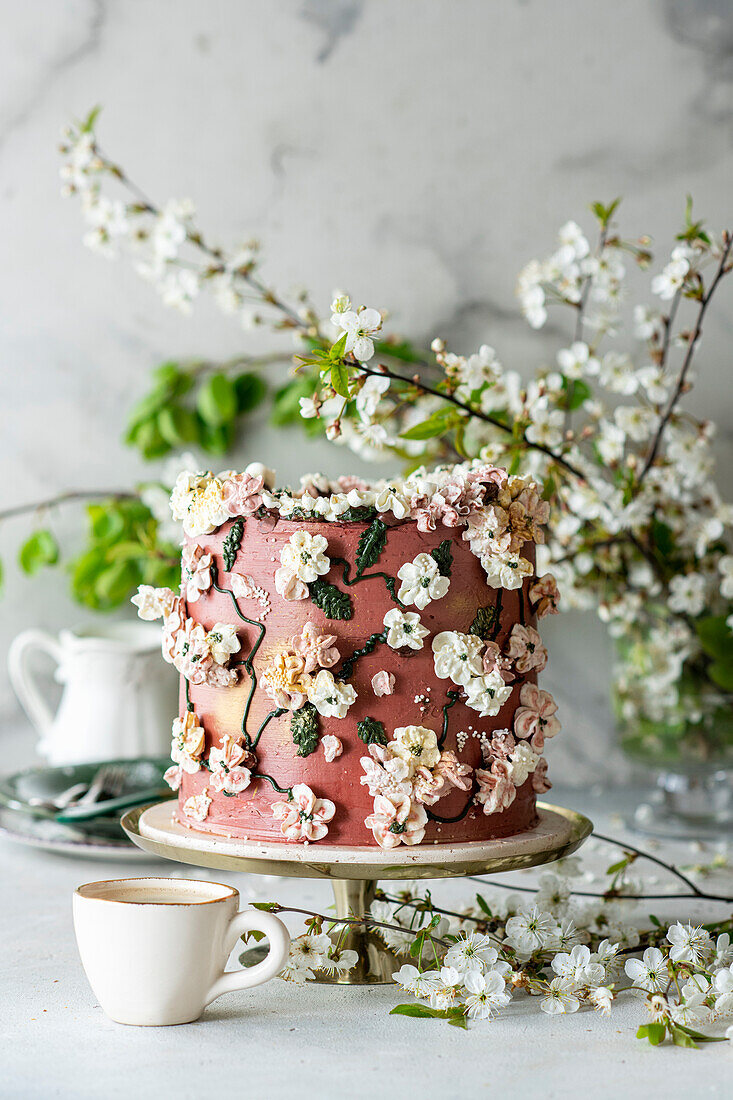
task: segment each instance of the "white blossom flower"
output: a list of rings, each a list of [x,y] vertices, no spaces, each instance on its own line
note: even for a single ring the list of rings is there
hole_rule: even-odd
[[[405,964],[393,974],[393,981],[419,999],[428,999],[436,987],[436,980],[439,976],[436,970],[420,972],[414,965]],[[412,943],[412,936],[408,940]]]
[[[463,977],[455,968],[443,965],[437,973],[429,997],[430,1006],[439,1010],[448,1009],[458,1001],[459,992],[463,984]]]
[[[598,987],[605,981],[606,977],[605,969],[601,963],[592,960],[591,953],[587,946],[579,944],[573,947],[569,953],[563,952],[556,954],[551,963],[552,970],[560,977],[572,982],[576,987]]]
[[[357,694],[352,685],[334,679],[333,673],[326,669],[322,669],[309,682],[307,688],[308,700],[315,706],[318,713],[325,717],[345,718],[349,708],[357,698]]]
[[[382,398],[389,389],[391,380],[385,375],[368,375],[356,397],[355,405],[361,420],[365,423],[369,423],[376,413]]]
[[[653,410],[640,406],[618,406],[614,414],[617,425],[627,436],[637,442],[644,442],[651,436],[658,423],[658,416]]]
[[[530,442],[552,448],[559,446],[563,442],[564,414],[561,410],[550,408],[545,399],[540,399],[533,407],[530,414],[532,420],[526,430],[526,437]]]
[[[569,348],[561,349],[557,354],[557,362],[563,374],[570,379],[576,379],[581,378],[585,375],[593,375],[597,373],[599,368],[598,360],[590,354],[590,350],[587,344],[581,341],[576,341]]]
[[[604,986],[599,986],[592,989],[589,994],[589,999],[595,1010],[602,1015],[606,1016],[610,1015],[612,1003],[614,999],[613,991],[609,988]]]
[[[540,1009],[547,1014],[569,1014],[578,1011],[580,1002],[574,991],[573,983],[561,977],[556,977],[549,984],[546,996],[540,1001]]]
[[[213,477],[210,473],[191,473],[183,470],[178,476],[171,495],[170,505],[173,518],[182,521],[184,532],[192,537],[210,533],[230,518],[223,499],[223,486],[221,480]]]
[[[707,586],[706,579],[700,572],[674,575],[669,582],[670,595],[667,602],[671,610],[696,616],[702,613],[706,604]]]
[[[689,924],[685,925],[678,921],[669,927],[666,938],[671,945],[669,955],[672,961],[678,963],[691,963],[696,966],[700,966],[710,959],[713,949],[712,939],[707,931],[701,927]]]
[[[597,450],[604,463],[611,465],[617,464],[623,459],[626,440],[626,433],[617,425],[603,418],[599,423],[597,432],[594,442]]]
[[[509,769],[511,778],[516,787],[520,787],[539,764],[540,755],[533,752],[526,742],[518,742],[509,759]]]
[[[363,363],[369,361],[374,353],[374,341],[370,338],[382,328],[382,315],[376,310],[369,308],[363,307],[357,311],[351,310],[334,313],[336,324],[342,328],[347,334],[345,349],[346,353],[352,353],[357,360]]]
[[[670,979],[668,966],[664,955],[658,948],[650,947],[645,950],[641,959],[633,958],[626,961],[625,966],[625,972],[632,981],[633,985],[651,992],[663,992],[667,989]]]
[[[718,969],[714,974],[712,986],[715,994],[715,1013],[719,1016],[725,1016],[733,1014],[733,963],[730,967]]]
[[[302,984],[307,980],[313,980],[315,976],[315,971],[321,969],[332,945],[329,937],[324,933],[302,935],[291,940],[289,959],[280,974],[281,977],[297,984]]]
[[[386,613],[383,619],[383,624],[387,629],[387,644],[394,649],[408,647],[414,650],[423,649],[423,639],[429,634],[429,630],[422,625],[419,614],[412,612],[403,612],[398,608],[393,608]]]
[[[469,1019],[487,1019],[511,1001],[511,995],[507,992],[505,978],[498,970],[494,969],[485,972],[472,968],[463,976],[463,982],[467,995],[465,996],[466,1014]]]
[[[332,953],[325,957],[322,963],[320,969],[328,974],[342,974],[346,973],[355,967],[359,961],[359,955],[355,950],[349,949],[342,949],[336,954]]]
[[[661,273],[655,276],[651,282],[652,293],[657,295],[663,300],[671,300],[682,287],[690,269],[690,250],[684,246],[678,246],[673,249],[670,260]]]
[[[450,584],[450,579],[440,574],[437,562],[430,554],[420,553],[413,561],[402,565],[397,574],[402,583],[397,594],[399,599],[406,604],[413,604],[422,611],[432,600],[440,599],[446,595]]]
[[[505,927],[506,940],[519,952],[524,955],[530,955],[534,952],[543,948],[549,941],[553,931],[554,923],[551,914],[541,911],[537,906],[533,906],[528,909],[521,911],[507,921]]]
[[[628,355],[622,354],[610,350],[602,359],[599,371],[600,384],[612,392],[626,396],[632,396],[638,389],[639,381],[631,360]]]
[[[722,580],[720,584],[720,593],[726,599],[733,599],[733,555],[725,555],[718,560],[718,569],[722,576]]]
[[[445,962],[463,974],[475,969],[483,972],[492,968],[497,963],[498,953],[489,936],[474,932],[461,934],[458,939],[448,950],[445,957]]]

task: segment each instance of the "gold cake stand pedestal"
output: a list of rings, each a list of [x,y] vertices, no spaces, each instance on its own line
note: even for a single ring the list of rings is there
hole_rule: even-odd
[[[196,832],[181,825],[176,816],[175,803],[166,801],[128,811],[120,821],[129,838],[144,851],[182,863],[227,870],[291,877],[328,879],[332,883],[337,918],[367,915],[379,880],[432,879],[505,872],[547,864],[575,852],[592,831],[592,822],[578,812],[541,802],[537,804],[539,823],[532,829],[520,835],[491,841],[409,847],[403,846],[388,851],[374,848],[256,842]],[[392,975],[406,961],[387,947],[373,931],[354,926],[340,939],[341,947],[356,950],[360,961],[346,975],[319,975],[316,981],[327,984],[383,984],[392,982]],[[259,961],[260,951],[255,947],[243,955],[245,965]]]

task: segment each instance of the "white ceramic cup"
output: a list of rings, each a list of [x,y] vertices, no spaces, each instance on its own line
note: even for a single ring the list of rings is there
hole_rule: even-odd
[[[272,914],[256,910],[238,912],[239,892],[230,886],[201,880],[157,878],[131,878],[88,883],[77,888],[73,900],[73,918],[78,947],[87,978],[105,1013],[119,1023],[151,1026],[181,1024],[197,1020],[206,1006],[223,993],[260,985],[277,975],[286,963],[291,939],[285,925]],[[260,931],[267,936],[270,951],[264,960],[251,968],[225,972],[226,963],[239,937],[246,931]]]

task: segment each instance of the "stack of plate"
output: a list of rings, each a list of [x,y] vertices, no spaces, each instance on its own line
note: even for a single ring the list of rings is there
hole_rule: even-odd
[[[152,858],[130,842],[119,824],[120,814],[126,809],[142,802],[157,801],[173,794],[163,781],[163,773],[171,764],[168,758],[140,758],[136,759],[52,767],[37,767],[0,779],[0,836],[25,844],[63,854],[110,860],[135,860]],[[49,805],[75,784],[83,784],[88,787],[100,770],[108,764],[124,771],[124,781],[117,797],[98,801],[72,820],[59,822],[56,810]]]

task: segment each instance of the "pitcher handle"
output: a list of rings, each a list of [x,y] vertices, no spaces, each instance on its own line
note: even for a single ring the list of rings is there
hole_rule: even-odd
[[[54,714],[39,690],[28,663],[28,658],[32,650],[39,650],[49,655],[58,665],[62,660],[62,648],[53,636],[39,629],[29,629],[20,633],[11,644],[8,654],[8,669],[10,680],[18,699],[30,720],[42,737],[49,733],[54,719]]]
[[[252,987],[264,983],[277,975],[283,968],[289,956],[290,936],[286,926],[275,916],[259,910],[244,910],[234,916],[228,929],[226,946],[230,952],[243,932],[256,930],[265,933],[269,942],[269,952],[263,961],[251,967],[222,973],[214,983],[207,996],[207,1005],[224,993]]]

